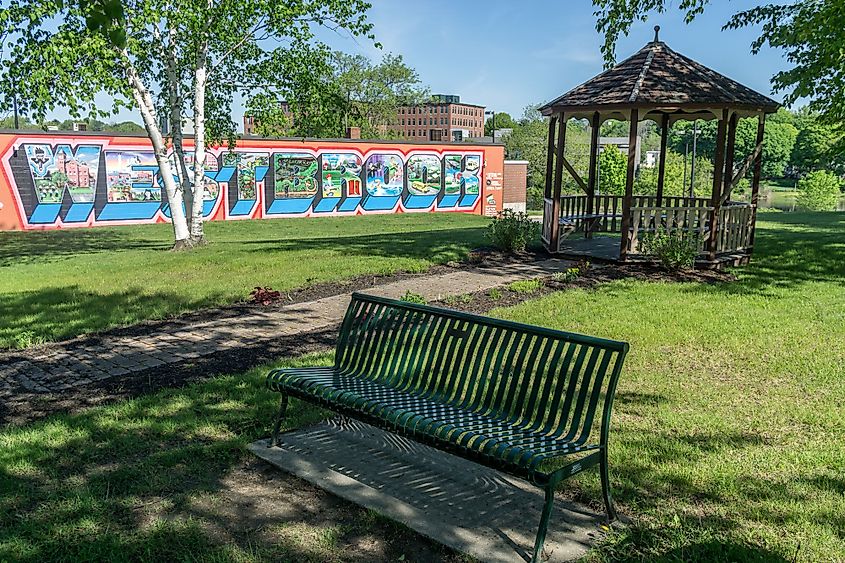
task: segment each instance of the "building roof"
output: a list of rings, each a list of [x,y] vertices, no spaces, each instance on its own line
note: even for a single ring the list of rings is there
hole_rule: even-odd
[[[718,109],[729,109],[744,110],[750,113],[762,112],[771,113],[776,111],[780,104],[774,100],[743,85],[673,50],[658,38],[659,27],[655,27],[655,40],[647,44],[635,54],[608,70],[587,81],[540,108],[544,116],[562,112],[578,114],[588,112],[640,108],[665,112],[681,112]]]

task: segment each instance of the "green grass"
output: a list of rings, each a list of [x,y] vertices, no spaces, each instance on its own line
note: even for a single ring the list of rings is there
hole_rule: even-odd
[[[374,550],[369,560],[401,560],[408,545],[430,560],[460,560],[444,549],[375,513],[347,505],[279,473],[263,468],[245,448],[250,442],[268,435],[278,404],[278,395],[263,388],[267,366],[236,376],[219,377],[209,381],[71,415],[53,417],[46,421],[0,431],[0,561],[32,562],[53,561],[342,561],[361,558],[369,544]],[[296,400],[288,411],[287,428],[313,423],[326,413]],[[283,362],[283,366],[330,365],[331,354],[323,353]],[[293,484],[288,496],[275,493]]]
[[[845,383],[845,214],[778,213],[762,215],[753,265],[736,271],[740,281],[717,285],[618,281],[590,290],[567,290],[493,312],[499,317],[630,341],[631,351],[618,389],[611,435],[611,477],[617,500],[634,522],[600,544],[587,559],[645,561],[793,561],[836,561],[845,553],[845,415],[842,406]],[[277,399],[261,385],[264,368],[67,416],[0,431],[0,561],[153,560],[234,561],[349,559],[354,538],[382,524],[362,511],[341,522],[307,523],[305,515],[324,509],[324,497],[299,499],[284,523],[268,517],[259,529],[253,529],[252,510],[237,511],[224,522],[238,533],[219,533],[231,484],[226,475],[250,458],[244,445],[268,433]],[[592,470],[563,485],[580,499],[599,503],[601,486]],[[289,427],[305,424],[321,416],[318,410],[294,400]],[[379,528],[375,535],[386,539],[389,546],[415,536],[403,529]],[[327,364],[330,353],[289,361],[284,365]],[[404,553],[393,548],[381,558],[397,560]]]
[[[223,305],[245,299],[254,286],[269,286],[280,291],[367,274],[384,274],[400,270],[422,271],[434,264],[464,258],[468,251],[483,244],[484,218],[459,214],[410,214],[356,217],[217,222],[206,224],[211,245],[188,253],[167,253],[172,237],[170,225],[161,225],[38,232],[0,232],[0,348],[19,348],[149,319],[163,318],[199,308]]]
[[[492,313],[508,319],[629,341],[632,349],[619,384],[611,437],[612,479],[617,498],[635,523],[595,551],[591,559],[691,561],[793,561],[824,561],[841,560],[845,551],[845,311],[845,214],[779,213],[760,216],[757,253],[751,266],[736,270],[739,282],[715,285],[621,281],[604,285],[593,291],[577,290],[561,292]],[[600,499],[599,480],[591,474],[569,485],[590,499]]]

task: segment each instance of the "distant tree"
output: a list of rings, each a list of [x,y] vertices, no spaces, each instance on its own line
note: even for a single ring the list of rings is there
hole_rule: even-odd
[[[798,132],[794,125],[781,119],[766,120],[764,143],[762,176],[767,177],[782,177],[789,162]],[[743,159],[752,152],[756,143],[757,120],[753,118],[740,119],[737,125],[735,161],[736,166],[741,165]],[[712,160],[715,155],[717,124],[715,120],[698,120],[698,132],[696,146],[696,154]],[[675,125],[670,132],[669,145],[675,152],[682,153],[687,149],[692,152],[692,139],[693,123]]]
[[[506,157],[511,159],[528,161],[528,187],[532,209],[541,207],[544,189],[546,164],[548,129],[548,121],[540,116],[526,115],[520,122],[511,121],[512,129],[511,135],[504,137],[502,141],[505,145]],[[499,127],[499,116],[497,112],[497,130]]]
[[[836,175],[830,172],[817,170],[810,173],[798,182],[798,192],[796,203],[801,207],[813,211],[832,211],[836,209],[841,193],[842,182]]]
[[[845,162],[841,149],[843,135],[838,128],[813,120],[808,123],[798,133],[791,157],[791,161],[799,174],[805,174],[817,170],[827,169],[841,171]]]
[[[618,195],[624,194],[626,181],[628,158],[627,154],[622,152],[616,145],[605,145],[599,156],[599,189],[600,193]]]
[[[764,142],[762,166],[762,176],[768,178],[783,177],[789,164],[798,133],[798,131],[794,125],[788,122],[777,120],[766,120],[764,135]],[[753,152],[756,143],[757,119],[739,119],[736,135],[736,149],[735,166],[739,167],[744,159]]]
[[[145,131],[144,127],[132,121],[122,121],[124,122],[113,123],[105,125],[103,129],[105,131],[125,133],[144,133]]]
[[[30,130],[28,131],[44,129],[24,116],[20,116],[18,120],[18,128],[21,130]],[[0,129],[14,129],[14,117],[12,116],[0,119]]]
[[[515,129],[518,124],[507,112],[496,112],[495,117],[495,130],[510,129]],[[484,134],[487,136],[493,136],[493,116],[491,116],[486,119],[484,127]],[[528,119],[525,121],[536,121],[533,119]]]
[[[666,155],[664,187],[664,196],[688,196],[691,166],[691,156],[688,160],[685,173],[684,155],[671,150]],[[696,170],[694,182],[694,193],[696,197],[709,197],[712,193],[712,180],[713,166],[711,161],[705,157],[697,157],[696,162]],[[658,167],[649,168],[641,167],[635,185],[635,193],[646,195],[655,195],[657,191]]]

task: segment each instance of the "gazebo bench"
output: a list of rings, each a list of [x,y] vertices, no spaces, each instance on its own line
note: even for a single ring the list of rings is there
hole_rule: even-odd
[[[562,216],[559,220],[560,230],[560,240],[562,240],[578,230],[578,224],[583,225],[583,231],[586,238],[591,238],[592,233],[597,232],[603,221],[610,219],[621,219],[623,215],[598,213],[588,214],[583,214]]]
[[[539,561],[553,505],[555,487],[559,482],[598,464],[600,471],[604,501],[609,521],[616,517],[609,488],[607,446],[613,395],[628,347],[626,343],[548,329],[440,308],[354,293],[341,327],[333,366],[271,370],[267,377],[267,388],[281,393],[281,405],[273,432],[272,445],[280,445],[280,428],[291,396],[329,408],[334,411],[524,479],[546,492],[532,560]],[[600,437],[598,443],[588,440],[598,411],[600,415]]]

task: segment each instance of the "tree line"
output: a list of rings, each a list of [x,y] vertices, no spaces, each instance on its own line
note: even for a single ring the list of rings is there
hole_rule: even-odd
[[[830,124],[809,108],[803,107],[797,110],[783,108],[766,119],[762,174],[765,179],[791,179],[797,181],[815,172],[826,172],[838,178],[845,174],[845,135],[840,127]],[[699,120],[695,123],[683,121],[673,125],[669,133],[664,194],[669,195],[690,195],[690,183],[696,196],[709,197],[712,187],[713,161],[716,143],[717,121]],[[503,139],[507,158],[528,160],[529,164],[528,199],[530,208],[541,209],[545,179],[549,122],[533,106],[528,108],[518,120],[505,113],[497,113],[495,122],[496,130],[510,129]],[[599,189],[600,193],[619,194],[624,192],[627,157],[621,150],[608,151],[606,145],[599,155]],[[589,128],[586,120],[569,120],[567,132],[566,157],[581,176],[586,178],[589,160]],[[738,167],[753,150],[756,142],[756,119],[750,118],[738,121],[736,140],[736,162]],[[658,125],[651,120],[640,123],[638,130],[641,141],[641,160],[645,162],[646,152],[660,150],[660,134]],[[656,168],[646,168],[641,161],[635,187],[637,193],[656,194]],[[601,137],[628,137],[628,122],[609,120],[602,124],[600,132]],[[579,187],[565,173],[564,190],[568,193],[579,193]],[[692,140],[695,134],[695,177],[692,173]],[[493,122],[492,117],[487,120],[486,130],[492,134]],[[747,178],[738,188],[738,194],[747,188]]]

